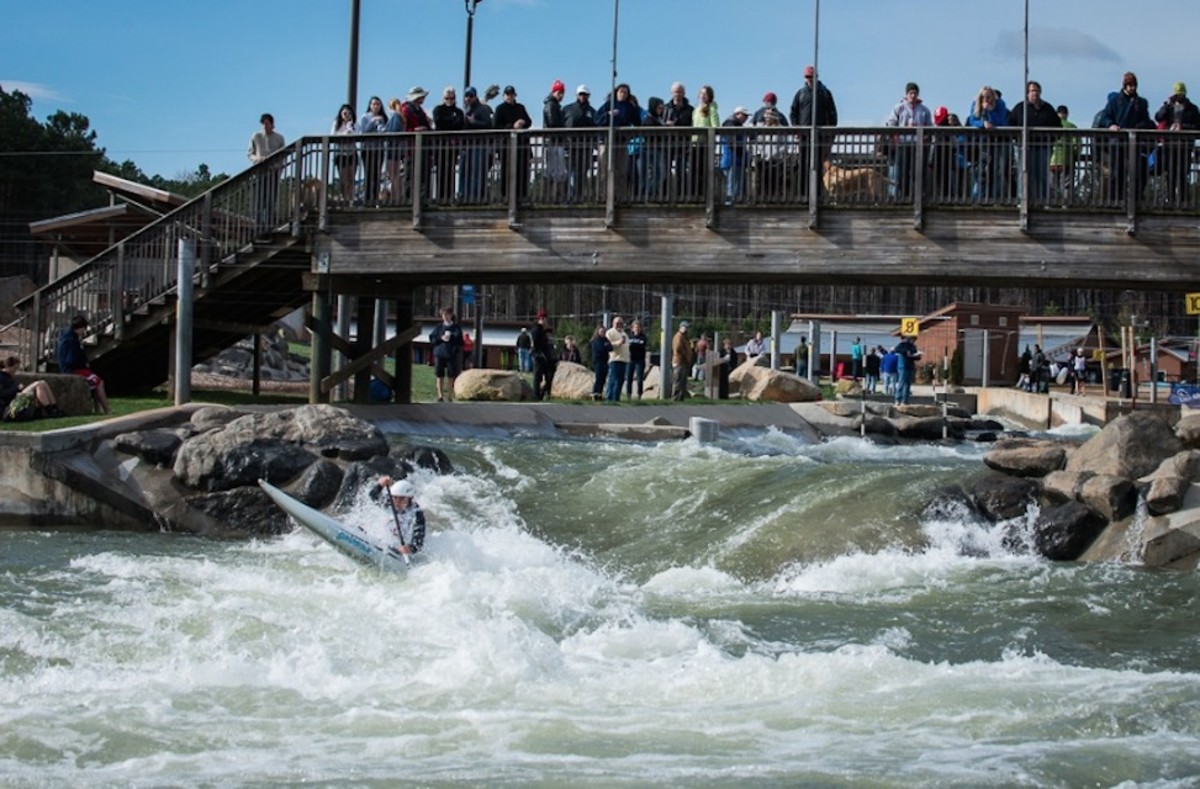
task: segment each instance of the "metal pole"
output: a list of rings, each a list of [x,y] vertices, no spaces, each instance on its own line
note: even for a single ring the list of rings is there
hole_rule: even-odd
[[[986,389],[990,384],[990,338],[988,329],[983,329],[983,360],[981,386]]]
[[[353,109],[357,107],[358,60],[360,21],[360,0],[351,0],[351,11],[350,28],[347,102]]]
[[[464,0],[465,9],[467,14],[467,20],[463,88],[464,90],[471,85],[471,60],[473,41],[473,20],[477,5],[480,0]]]
[[[770,358],[772,370],[778,370],[780,366],[781,324],[781,311],[777,310],[773,310],[771,314],[771,347]]]
[[[663,295],[661,299],[661,312],[660,316],[661,334],[659,371],[660,375],[660,398],[668,401],[672,399],[673,368],[671,343],[673,339],[672,325],[673,317],[673,305],[671,296]]]
[[[817,144],[818,129],[819,93],[818,89],[820,74],[818,66],[819,54],[819,34],[820,0],[815,0],[814,23],[813,75],[809,149],[809,171],[808,175],[809,185],[808,195],[809,203],[809,221],[811,229],[817,226],[817,216],[820,175],[817,155],[819,148]]]
[[[177,246],[178,274],[177,273],[178,292],[175,339],[175,405],[183,405],[191,400],[190,374],[192,363],[193,309],[193,278],[195,263],[195,242],[190,239],[179,238]]]
[[[606,158],[607,176],[605,226],[611,228],[615,223],[616,184],[614,176],[615,148],[615,121],[614,110],[616,98],[617,59],[619,10],[619,0],[614,0],[613,31],[610,91],[608,105],[609,110],[608,115],[607,154]]]
[[[1024,7],[1024,24],[1023,35],[1024,65],[1022,89],[1026,91],[1022,98],[1021,165],[1020,224],[1022,230],[1028,229],[1029,208],[1031,193],[1029,181],[1029,166],[1028,162],[1029,144],[1029,116],[1030,106],[1028,100],[1029,70],[1029,0],[1025,0]]]
[[[836,329],[831,331],[831,346],[829,352],[829,376],[831,385],[836,387],[837,379],[836,370],[838,333]]]
[[[1157,337],[1152,336],[1150,340],[1150,402],[1155,405],[1158,401],[1158,360]]]

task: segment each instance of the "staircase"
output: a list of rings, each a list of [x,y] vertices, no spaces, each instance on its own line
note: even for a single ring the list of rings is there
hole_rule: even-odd
[[[316,163],[298,143],[226,181],[112,247],[18,303],[31,334],[28,357],[36,370],[54,369],[56,338],[74,315],[82,313],[89,319],[91,334],[83,340],[92,366],[105,380],[109,394],[144,392],[166,381],[174,353],[173,334],[178,286],[180,240],[194,248],[193,283],[193,360],[201,362],[307,303],[301,279],[313,267],[305,228],[316,206],[298,185],[310,181]]]

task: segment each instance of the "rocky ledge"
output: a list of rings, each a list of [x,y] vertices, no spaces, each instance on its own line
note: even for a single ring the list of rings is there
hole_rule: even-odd
[[[999,440],[984,458],[990,472],[964,488],[944,492],[932,506],[942,506],[947,499],[957,500],[981,517],[1005,529],[1004,540],[1011,547],[1023,547],[1054,560],[1117,561],[1141,563],[1148,566],[1196,569],[1200,559],[1200,415],[1187,416],[1173,427],[1160,417],[1148,412],[1134,412],[1115,420],[1080,446],[1069,442],[1013,437]]]

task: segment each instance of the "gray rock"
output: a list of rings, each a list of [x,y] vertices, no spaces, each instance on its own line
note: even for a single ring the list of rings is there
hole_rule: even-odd
[[[400,463],[402,467],[407,468],[417,467],[427,469],[439,474],[453,474],[455,470],[449,457],[443,450],[425,446],[398,446],[390,453],[391,457]]]
[[[1120,520],[1133,512],[1136,507],[1137,491],[1132,481],[1124,477],[1105,474],[1098,474],[1082,482],[1079,492],[1079,501],[1108,521]]]
[[[929,441],[935,441],[943,439],[943,425],[945,424],[947,434],[952,437],[959,437],[963,436],[963,431],[952,423],[948,423],[940,416],[928,416],[922,417],[901,415],[892,420],[898,436],[907,439]],[[913,408],[913,406],[901,406],[901,408]]]
[[[301,475],[292,492],[295,497],[312,507],[320,509],[330,504],[338,494],[344,474],[342,468],[332,461],[325,459],[320,459],[308,467]]]
[[[1059,505],[1071,501],[1078,501],[1083,483],[1095,475],[1090,472],[1074,472],[1062,470],[1049,472],[1041,481],[1043,498],[1048,504]]]
[[[282,534],[290,530],[291,526],[286,515],[269,498],[262,490],[255,486],[220,492],[194,495],[186,500],[189,507],[207,516],[220,525],[228,535],[253,536]]]
[[[175,476],[184,484],[192,488],[207,491],[220,491],[242,486],[254,486],[260,478],[277,485],[285,484],[318,459],[300,445],[276,438],[257,438],[232,442],[218,442],[202,440],[212,433],[184,442],[177,454],[174,466]]]
[[[1153,515],[1163,515],[1175,512],[1181,509],[1185,496],[1193,483],[1190,479],[1180,476],[1160,476],[1155,474],[1150,483],[1145,495],[1148,512]]]
[[[1102,518],[1080,502],[1069,502],[1060,506],[1043,509],[1036,520],[1034,543],[1039,553],[1049,559],[1057,561],[1071,561],[1077,559],[1097,537],[1104,528],[1105,524]]]
[[[980,478],[970,487],[970,497],[975,509],[993,522],[1010,519],[1024,515],[1033,500],[1038,486],[1031,480],[992,474]]]
[[[1138,481],[1149,482],[1158,477],[1182,477],[1190,481],[1200,481],[1200,451],[1189,449],[1178,453],[1166,459],[1152,472]]]
[[[1200,414],[1194,413],[1186,413],[1175,426],[1174,433],[1186,449],[1200,449]]]
[[[1024,477],[1041,477],[1051,472],[1062,468],[1067,454],[1064,446],[1050,441],[1041,441],[1021,439],[1007,439],[1000,442],[984,456],[984,462],[989,467],[1007,474]]]
[[[851,422],[851,428],[855,431],[862,432],[864,420],[866,424],[865,433],[873,435],[892,437],[897,435],[897,427],[890,419],[868,413],[864,418],[862,414],[855,415]],[[940,431],[938,437],[940,438]]]
[[[201,433],[223,427],[246,413],[246,412],[224,406],[205,406],[194,412],[189,421],[196,433]]]
[[[122,433],[115,437],[113,444],[116,450],[139,457],[147,462],[160,467],[167,467],[173,463],[175,455],[183,440],[181,432],[175,429],[161,428],[151,430]]]
[[[1183,449],[1183,445],[1169,424],[1161,418],[1148,411],[1136,411],[1113,421],[1073,453],[1067,463],[1066,470],[1079,471],[1089,470],[1097,473],[1136,479],[1152,472],[1165,460]]]

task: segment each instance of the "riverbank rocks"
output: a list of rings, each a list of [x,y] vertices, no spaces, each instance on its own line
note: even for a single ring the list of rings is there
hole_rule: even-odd
[[[820,400],[821,394],[819,387],[811,382],[794,374],[772,369],[756,363],[758,359],[745,362],[730,373],[730,391],[738,391],[743,399],[751,401],[764,401],[789,403],[810,402]]]
[[[307,382],[310,377],[308,359],[291,352],[287,337],[280,331],[259,335],[258,349],[261,380],[292,382]],[[192,369],[194,373],[208,374],[243,380],[253,379],[255,346],[253,337],[246,337],[233,346],[223,350],[208,361],[195,365]]]
[[[558,362],[551,388],[551,397],[557,399],[584,400],[591,397],[594,380],[594,372],[582,365],[571,362]]]
[[[463,371],[454,381],[454,396],[456,400],[467,401],[497,401],[516,402],[532,400],[533,392],[531,384],[516,372],[484,368]]]
[[[1193,529],[1200,533],[1200,496],[1195,494],[1200,478],[1200,450],[1186,449],[1200,434],[1200,419],[1186,419],[1175,429],[1161,416],[1148,411],[1138,411],[1118,418],[1078,448],[1050,440],[1005,439],[986,455],[984,464],[1009,476],[1038,480],[1040,509],[1034,529],[1034,545],[1041,554],[1054,560],[1140,560],[1148,565],[1200,564],[1200,544],[1190,556],[1179,553],[1192,544],[1191,533],[1172,534],[1179,529]],[[1144,515],[1138,515],[1139,494],[1146,504]]]

